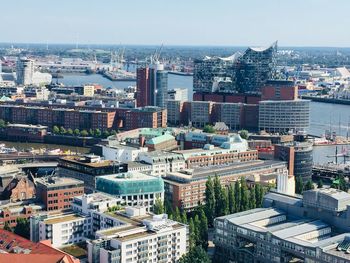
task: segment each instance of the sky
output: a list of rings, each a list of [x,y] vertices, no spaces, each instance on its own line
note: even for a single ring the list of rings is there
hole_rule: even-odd
[[[350,47],[350,0],[344,0],[97,0],[1,0],[0,29],[0,42],[15,43],[67,43],[94,44],[114,44],[167,45],[238,46],[264,46],[278,40],[280,46],[309,46]]]

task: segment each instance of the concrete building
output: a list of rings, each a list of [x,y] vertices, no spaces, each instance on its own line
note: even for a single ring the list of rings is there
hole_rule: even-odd
[[[206,182],[209,176],[213,177],[216,175],[220,178],[221,184],[227,186],[238,180],[242,177],[247,178],[253,175],[259,175],[259,180],[262,184],[266,180],[270,181],[272,176],[276,179],[279,173],[284,172],[286,165],[284,162],[276,161],[264,161],[258,160],[256,161],[245,162],[225,165],[213,166],[208,169],[208,167],[203,167],[179,171],[180,172],[169,172],[164,179],[165,187],[165,194],[171,202],[174,207],[178,207],[181,209],[192,210],[200,204],[205,204],[205,196]]]
[[[262,130],[273,133],[303,132],[304,132],[308,129],[310,121],[310,101],[306,100],[282,100],[278,101],[261,101],[259,104],[259,130]]]
[[[303,196],[293,196],[272,192],[268,193],[264,198],[264,207],[222,217],[216,218],[214,223],[215,227],[215,235],[214,240],[217,256],[217,262],[318,262],[323,263],[350,262],[350,257],[348,253],[350,233],[349,235],[350,194],[334,189],[317,189],[304,192]]]
[[[185,160],[181,154],[161,151],[151,151],[153,152],[148,152],[140,153],[139,156],[139,162],[144,163],[152,165],[152,169],[151,173],[152,175],[161,177],[166,175],[167,172],[172,172],[179,171],[186,168]]]
[[[209,102],[203,101],[195,101],[191,103],[190,114],[190,121],[194,127],[200,128],[212,122],[211,117],[211,115],[213,107],[213,102],[207,101]]]
[[[70,204],[74,196],[82,195],[84,192],[84,182],[82,181],[71,178],[59,177],[42,177],[35,180],[36,186],[36,190],[38,199],[44,204],[47,211],[62,210],[66,210],[70,208]]]
[[[182,255],[188,252],[188,245],[189,239],[187,226],[172,220],[167,219],[167,215],[149,215],[142,213],[136,212],[132,210],[125,214],[125,218],[129,223],[128,225],[106,230],[96,232],[96,239],[87,242],[88,252],[88,263],[110,263],[117,262],[121,263],[134,262],[178,262]]]
[[[138,155],[142,152],[147,152],[147,147],[137,147],[120,144],[116,145],[112,145],[114,146],[106,145],[102,145],[102,152],[103,156],[106,160],[110,160],[115,161],[126,163],[126,162],[130,162],[138,160]]]
[[[96,190],[115,196],[122,199],[124,203],[130,206],[140,206],[144,207],[149,211],[153,210],[153,206],[157,199],[164,200],[164,183],[162,178],[149,175],[139,172],[132,172],[122,173],[114,175],[107,175],[98,177],[96,181]]]
[[[171,90],[168,90],[168,100],[185,101],[189,100],[188,99],[188,89],[186,88],[175,88]]]
[[[19,58],[17,61],[16,65],[17,79],[17,84],[20,85],[29,85],[33,83],[34,67],[34,60],[29,59],[25,58]]]
[[[115,174],[127,172],[127,164],[109,160],[102,160],[101,157],[93,155],[87,155],[82,157],[78,156],[72,156],[60,158],[58,164],[58,174],[62,177],[69,177],[74,178],[80,180],[84,182],[84,188],[85,192],[91,192],[95,190],[96,186],[96,180],[99,176]]]

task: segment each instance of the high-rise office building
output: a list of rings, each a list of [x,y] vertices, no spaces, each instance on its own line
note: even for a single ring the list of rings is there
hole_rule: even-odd
[[[33,80],[34,70],[34,61],[30,59],[25,58],[21,58],[17,60],[17,66],[16,64],[17,70],[17,84],[22,85],[28,85],[32,84]]]
[[[154,64],[149,67],[143,67],[137,69],[137,107],[152,106],[158,106],[164,108],[166,107],[166,103],[168,94],[168,75],[167,71],[164,71],[164,65],[157,63],[159,64]]]
[[[194,91],[200,93],[259,93],[264,84],[270,79],[274,78],[276,63],[277,41],[270,46],[262,48],[249,48],[243,53],[237,52],[231,56],[226,58],[216,57],[206,57],[203,59],[194,61],[194,75],[193,79]]]

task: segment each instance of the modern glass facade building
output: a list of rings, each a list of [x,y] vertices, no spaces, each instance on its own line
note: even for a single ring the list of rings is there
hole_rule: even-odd
[[[127,205],[134,206],[138,205],[147,207],[149,211],[152,210],[154,203],[157,199],[164,200],[164,183],[162,178],[148,175],[146,174],[134,171],[120,174],[116,174],[103,176],[97,178],[96,185],[96,190],[103,192],[119,197],[123,199]]]
[[[261,88],[266,82],[268,80],[274,78],[276,67],[277,41],[270,46],[265,48],[249,48],[243,53],[237,52],[231,56],[226,58],[216,57],[205,57],[203,60],[194,60],[194,74],[193,83],[195,92],[199,92],[210,93],[214,92],[231,93],[259,93]]]

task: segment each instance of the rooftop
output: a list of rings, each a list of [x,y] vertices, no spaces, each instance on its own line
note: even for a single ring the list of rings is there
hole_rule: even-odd
[[[61,158],[61,160],[76,163],[81,165],[88,166],[93,168],[97,168],[109,166],[110,166],[117,162],[115,162],[110,160],[101,160],[99,157],[97,161],[91,161],[91,157],[87,155],[87,156],[80,157],[82,156],[69,156]],[[100,156],[95,156],[98,157]]]
[[[84,183],[84,182],[79,180],[67,177],[42,177],[34,180],[36,180],[36,183],[43,185],[49,188],[51,187],[70,186],[83,185]]]
[[[45,224],[55,224],[59,223],[68,222],[72,221],[85,219],[85,217],[75,214],[68,214],[66,215],[54,217],[49,218],[44,220]]]
[[[189,170],[183,170],[181,171],[168,173],[164,180],[176,181],[182,183],[191,181],[196,180],[206,180],[209,176],[213,176],[216,174],[219,176],[228,176],[236,174],[248,173],[252,173],[257,172],[262,169],[266,169],[276,167],[285,167],[285,162],[270,160],[255,160],[257,161],[241,162],[233,163],[225,165],[213,166],[204,167],[196,168]]]
[[[132,171],[130,172],[108,175],[100,176],[99,179],[107,179],[111,181],[119,182],[123,182],[129,180],[137,181],[140,180],[144,181],[146,180],[150,180],[159,179],[159,177],[152,176],[141,172],[136,171]]]

